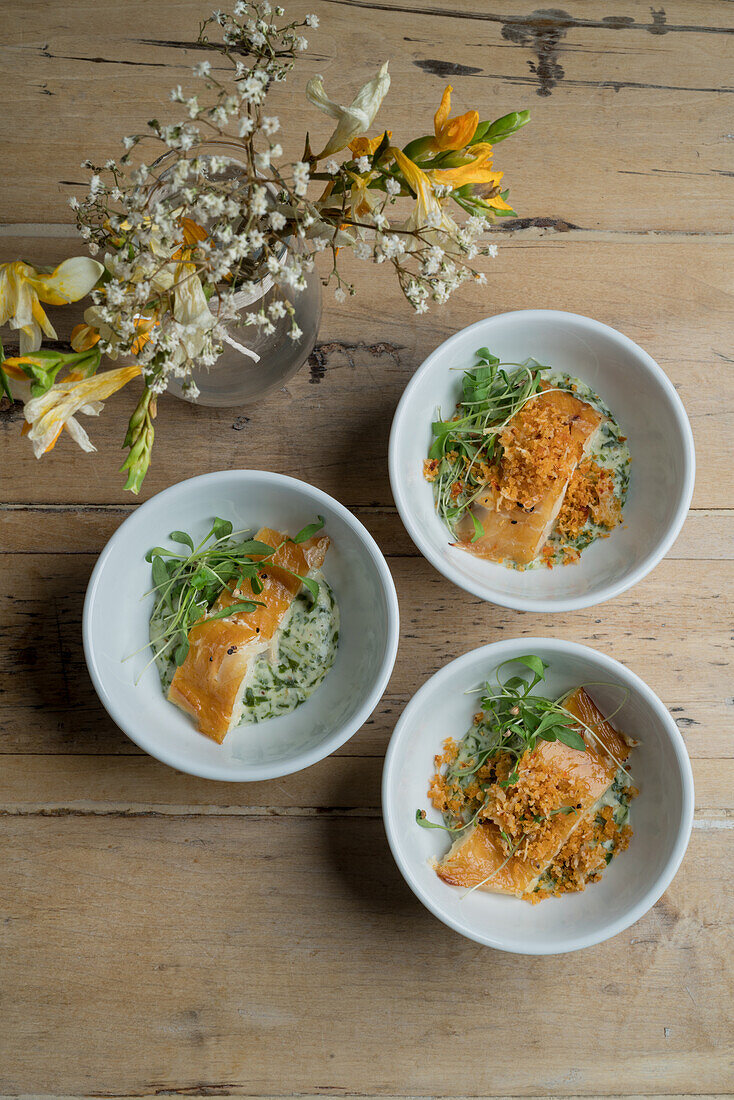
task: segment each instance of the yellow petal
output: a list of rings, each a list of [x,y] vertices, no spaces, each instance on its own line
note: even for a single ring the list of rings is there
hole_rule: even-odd
[[[49,304],[60,305],[79,300],[91,291],[98,281],[104,270],[103,265],[90,257],[74,257],[63,261],[49,276],[38,276],[32,281],[40,299]]]
[[[513,208],[509,205],[498,195],[487,199],[482,200],[484,203],[496,209],[512,211]]]
[[[438,138],[450,114],[451,94],[453,90],[452,85],[448,84],[443,93],[440,105],[434,116],[434,128],[437,139]]]
[[[185,217],[181,217],[178,222],[183,231],[184,243],[188,246],[193,246],[198,241],[207,239],[208,235],[205,229],[191,218]]]
[[[80,352],[88,350],[94,346],[100,339],[100,334],[90,325],[83,322],[76,325],[72,330],[70,342],[72,347],[76,352]]]
[[[97,413],[101,407],[95,404],[105,400],[141,373],[141,368],[134,364],[129,366],[102,373],[80,381],[73,380],[54,384],[45,394],[27,401],[24,407],[24,417],[31,426],[28,434],[33,444],[35,456],[40,457],[53,446],[59,434],[69,419],[79,411],[91,406]]]
[[[353,153],[354,157],[358,157],[366,155],[371,155],[377,150],[386,134],[389,141],[392,137],[392,131],[388,130],[382,134],[374,138],[358,137],[349,143],[349,150]]]
[[[477,183],[497,185],[503,176],[503,172],[493,172],[491,159],[489,154],[485,154],[476,158],[467,164],[451,169],[437,169],[430,172],[431,179],[440,184],[449,184],[453,187],[459,187],[464,185]]]
[[[441,103],[434,117],[435,143],[436,148],[443,151],[463,149],[471,140],[479,122],[479,116],[477,110],[470,111],[454,119],[449,119],[452,86],[448,85],[443,94]]]
[[[57,335],[38,299],[34,297],[32,304],[32,312],[34,321],[39,325],[45,335],[50,339],[56,339]]]

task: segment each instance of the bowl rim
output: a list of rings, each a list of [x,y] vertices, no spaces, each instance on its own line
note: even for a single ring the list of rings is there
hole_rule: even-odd
[[[673,384],[652,356],[627,336],[610,326],[587,316],[567,311],[544,309],[511,310],[483,318],[458,331],[438,345],[419,366],[405,388],[396,408],[389,437],[388,465],[391,488],[397,509],[405,529],[420,552],[442,575],[462,589],[488,602],[511,609],[538,612],[566,612],[600,604],[630,589],[656,567],[669,551],[680,533],[690,507],[695,481],[695,450],[692,430],[683,404]],[[556,321],[571,321],[596,332],[602,331],[638,357],[641,367],[653,375],[668,398],[682,440],[685,469],[674,518],[642,561],[624,579],[604,585],[599,589],[576,597],[529,597],[504,593],[463,574],[448,560],[435,552],[418,524],[414,523],[398,470],[398,442],[404,430],[413,393],[421,379],[458,339],[466,333],[508,317],[520,321],[540,318]]]
[[[408,702],[396,724],[389,743],[384,762],[381,787],[383,823],[393,857],[408,886],[427,909],[443,923],[465,937],[483,945],[514,954],[537,956],[563,954],[603,942],[624,931],[648,912],[670,885],[684,857],[692,832],[694,805],[694,783],[691,765],[684,740],[671,714],[659,698],[639,676],[614,658],[584,644],[546,637],[512,637],[472,649],[442,667],[422,684]],[[400,742],[420,702],[438,686],[448,687],[458,668],[482,655],[495,667],[501,659],[509,659],[507,649],[515,649],[517,653],[534,651],[539,646],[558,655],[574,655],[592,660],[605,672],[612,674],[644,698],[658,716],[671,741],[681,780],[682,792],[681,814],[674,846],[667,862],[655,880],[649,885],[642,898],[623,915],[594,931],[574,936],[566,946],[547,948],[539,945],[534,949],[521,944],[508,946],[505,938],[471,930],[443,910],[417,883],[410,864],[403,856],[399,843],[392,802],[388,794]]]
[[[330,755],[355,735],[368,719],[385,692],[395,664],[399,639],[399,606],[394,581],[382,551],[366,528],[345,506],[322,490],[291,476],[261,470],[231,469],[198,475],[169,486],[140,505],[124,520],[106,543],[95,564],[86,589],[82,620],[82,633],[85,662],[98,698],[112,720],[131,740],[149,755],[176,770],[202,778],[228,782],[255,782],[282,777],[305,769]],[[92,611],[106,563],[111,553],[125,537],[124,530],[127,524],[153,512],[162,497],[185,493],[184,487],[213,483],[224,476],[241,478],[243,485],[253,478],[266,483],[284,485],[296,489],[339,516],[353,531],[375,565],[387,607],[387,628],[382,658],[374,685],[351,720],[315,747],[294,755],[292,761],[271,766],[228,763],[199,767],[190,766],[184,755],[153,745],[128,722],[121,721],[115,702],[108,692],[96,663],[92,633]]]

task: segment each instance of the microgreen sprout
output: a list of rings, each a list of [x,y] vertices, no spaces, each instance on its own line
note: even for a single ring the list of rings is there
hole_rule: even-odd
[[[251,613],[264,604],[257,597],[264,591],[260,573],[287,542],[300,544],[314,536],[325,524],[322,516],[317,521],[306,526],[291,539],[286,537],[276,547],[252,538],[240,538],[249,533],[245,530],[235,531],[230,521],[216,517],[204,538],[197,545],[187,532],[173,530],[169,537],[180,549],[153,546],[144,557],[151,565],[153,585],[145,595],[155,594],[153,618],[158,631],[145,648],[153,647],[153,661],[166,653],[180,667],[189,652],[189,630],[204,617],[210,621],[242,613]],[[298,579],[315,599],[318,595],[318,582],[295,573],[278,562],[278,568]],[[214,603],[226,589],[233,600],[226,606],[212,610]]]
[[[489,468],[500,463],[502,450],[500,435],[514,415],[530,400],[542,393],[540,372],[545,368],[533,358],[521,363],[503,362],[484,346],[476,352],[478,363],[470,370],[464,372],[462,396],[454,416],[446,420],[438,420],[432,424],[434,439],[428,455],[430,459],[438,461],[437,475],[433,481],[437,512],[453,534],[458,524],[467,511],[472,518],[474,530],[472,542],[476,542],[485,533],[482,525],[470,508],[487,487]]]

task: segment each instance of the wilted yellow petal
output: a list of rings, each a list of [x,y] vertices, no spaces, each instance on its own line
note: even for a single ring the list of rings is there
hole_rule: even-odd
[[[390,86],[390,77],[388,73],[388,62],[385,62],[375,77],[362,86],[349,107],[342,106],[329,98],[323,87],[323,77],[319,75],[308,81],[306,95],[310,102],[329,115],[337,120],[337,126],[322,152],[315,159],[322,159],[347,147],[354,139],[363,134],[371,127],[380,105]]]
[[[40,457],[55,444],[59,434],[69,419],[81,410],[95,415],[103,408],[101,403],[141,373],[141,368],[134,364],[129,366],[102,373],[79,381],[75,380],[54,384],[45,394],[27,401],[24,407],[25,420],[31,425],[28,435],[33,444],[35,456]]]
[[[98,281],[104,270],[103,265],[90,257],[74,257],[64,261],[49,275],[36,276],[32,281],[40,300],[57,306],[79,300],[91,291]]]
[[[179,223],[183,231],[184,243],[188,246],[195,245],[197,241],[208,239],[208,234],[204,228],[192,219],[187,217],[180,217]]]

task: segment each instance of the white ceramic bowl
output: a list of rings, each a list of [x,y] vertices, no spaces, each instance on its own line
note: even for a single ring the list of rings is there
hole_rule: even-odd
[[[410,701],[395,727],[385,760],[382,788],[383,814],[389,843],[400,871],[415,894],[434,915],[461,934],[480,943],[509,952],[540,955],[572,951],[604,941],[629,927],[650,909],[672,881],[685,852],[691,832],[694,800],[691,766],[681,734],[662,702],[638,677],[616,661],[588,647],[549,638],[521,638],[494,643],[471,651],[450,663],[428,680]],[[580,684],[603,683],[588,690],[602,710],[610,714],[629,692],[613,724],[639,741],[628,765],[641,793],[631,804],[632,838],[629,849],[610,862],[601,880],[580,893],[548,899],[536,905],[510,897],[449,886],[439,879],[429,862],[448,851],[447,834],[416,825],[415,810],[426,808],[429,820],[440,821],[440,816],[429,804],[426,793],[433,770],[433,757],[448,735],[460,739],[470,727],[478,696],[464,693],[482,684],[504,660],[533,652],[551,665],[538,692],[554,698]]]
[[[385,690],[396,658],[399,630],[399,610],[393,580],[382,553],[362,524],[344,507],[322,491],[290,477],[261,471],[235,470],[202,475],[170,487],[136,509],[111,538],[95,566],[86,594],[83,619],[84,654],[98,697],[116,724],[146,752],[178,770],[211,779],[234,781],[265,780],[298,771],[322,759],[346,742],[365,723]],[[233,521],[236,530],[267,525],[293,534],[320,515],[325,517],[325,532],[333,539],[323,569],[335,593],[341,614],[340,641],[334,666],[311,698],[288,715],[233,730],[221,746],[198,732],[190,718],[164,698],[154,665],[148,668],[136,686],[134,682],[151,657],[148,650],[127,661],[122,659],[146,644],[153,597],[141,598],[151,585],[151,568],[143,556],[153,546],[166,543],[169,532],[182,529],[203,538],[216,515]]]
[[[393,496],[406,529],[422,554],[447,578],[478,597],[503,606],[540,612],[572,610],[604,601],[630,588],[649,572],[670,549],[686,517],[694,486],[695,458],[691,429],[682,404],[668,377],[647,353],[620,332],[589,318],[561,311],[529,310],[506,313],[482,320],[450,337],[427,358],[406,387],[395,414],[390,438],[389,465]],[[462,372],[475,364],[475,350],[484,346],[505,361],[523,362],[528,356],[583,380],[605,401],[628,438],[632,461],[630,488],[624,512],[624,526],[588,547],[576,564],[551,570],[543,568],[522,572],[482,560],[450,546],[448,532],[435,512],[432,487],[423,477],[422,468],[432,440],[431,424],[440,406],[444,416],[451,415],[460,394]]]

